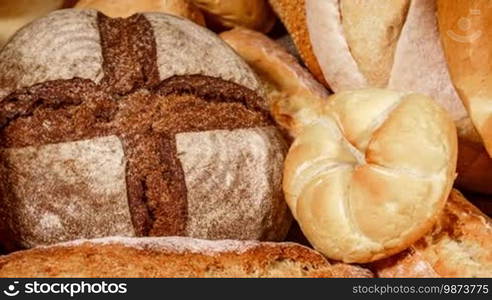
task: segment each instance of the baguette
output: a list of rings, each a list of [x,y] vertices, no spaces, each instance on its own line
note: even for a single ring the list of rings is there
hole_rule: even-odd
[[[385,260],[375,263],[373,268],[379,277],[492,277],[492,223],[491,219],[465,199],[459,191],[453,189],[445,208],[432,231],[404,252]]]
[[[0,258],[0,277],[372,277],[371,272],[363,268],[340,263],[330,263],[320,254],[306,247],[292,243],[264,243],[249,241],[211,241],[174,237],[165,238],[110,238],[94,240],[83,240],[17,252]]]
[[[449,115],[431,99],[424,95],[377,89],[365,89],[339,93],[330,97],[324,105],[312,107],[313,114],[297,114],[292,116],[301,127],[285,159],[283,186],[286,199],[291,211],[307,238],[316,249],[332,259],[348,262],[364,263],[387,257],[407,248],[430,230],[444,206],[454,181],[457,152],[456,129]]]
[[[309,34],[307,29],[307,25],[305,7],[305,0],[269,0],[271,5],[287,29],[301,56],[309,69],[318,81],[326,85],[327,84],[322,72],[320,65],[313,51],[312,45],[309,39]]]
[[[438,16],[442,42],[453,81],[463,100],[475,127],[478,131],[490,156],[492,156],[492,62],[490,55],[492,48],[492,42],[490,38],[492,31],[492,2],[487,0],[478,0],[474,1],[458,0],[454,1],[438,0]]]

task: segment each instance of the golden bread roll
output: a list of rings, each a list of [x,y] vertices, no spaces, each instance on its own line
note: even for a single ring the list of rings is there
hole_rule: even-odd
[[[463,100],[473,122],[483,140],[488,152],[492,157],[492,60],[490,56],[492,51],[492,42],[490,38],[492,33],[492,2],[487,0],[468,1],[464,0],[455,1],[437,0],[438,16],[442,42],[453,81]]]
[[[307,28],[305,6],[305,0],[269,0],[269,2],[289,32],[302,58],[309,69],[318,81],[326,85],[327,85],[322,72],[321,68],[315,55],[314,55]]]
[[[483,141],[474,126],[461,99],[453,85],[441,41],[438,25],[436,0],[375,0],[371,1],[357,0],[301,0],[305,5],[295,7],[290,4],[277,5],[287,0],[270,0],[287,28],[295,28],[295,40],[307,65],[314,74],[318,74],[318,65],[322,71],[323,78],[334,92],[370,87],[387,88],[394,90],[416,92],[429,95],[450,113],[457,126],[461,153],[458,160],[458,183],[460,188],[476,192],[492,194],[492,184],[481,184],[492,176],[492,162],[483,146]],[[464,60],[470,60],[467,56],[471,52],[464,49],[461,57],[453,55],[457,65]],[[486,64],[480,64],[485,59],[475,59],[476,64],[487,70]],[[442,0],[449,5],[460,2]],[[486,115],[490,109],[484,108],[481,113]],[[467,74],[458,70],[458,74]],[[288,17],[295,14],[297,18]],[[464,63],[463,68],[469,68]]]
[[[52,11],[63,7],[64,0],[24,0],[8,1],[4,0],[0,2],[0,46],[1,48],[16,31],[29,22]]]
[[[485,215],[464,198],[457,190],[453,190],[439,219],[432,231],[406,251],[395,256],[378,262],[373,266],[379,277],[492,277],[492,223],[490,218]]]
[[[315,107],[318,118],[311,117],[316,113],[295,115],[303,125],[291,147],[285,161],[283,187],[287,203],[307,238],[315,248],[331,259],[362,263],[369,262],[389,256],[405,249],[424,235],[431,227],[444,206],[454,181],[457,155],[456,129],[449,115],[430,98],[424,95],[377,89],[367,89],[340,93],[329,97],[327,106]]]
[[[204,11],[207,18],[207,24],[217,30],[231,28],[239,26],[263,32],[267,32],[271,30],[276,20],[272,10],[268,4],[267,0],[191,0],[193,3]]]
[[[258,32],[243,28],[236,28],[219,35],[227,43],[256,71],[263,83],[269,99],[271,109],[276,116],[276,120],[282,125],[291,131],[294,131],[296,126],[298,126],[286,111],[294,109],[291,107],[280,107],[281,105],[288,104],[297,107],[304,105],[297,99],[325,98],[328,96],[328,92],[320,83],[316,81],[308,71],[300,65],[296,59],[291,55],[280,45],[266,36]]]
[[[136,13],[147,12],[162,12],[182,17],[190,20],[200,25],[205,26],[205,20],[202,12],[187,0],[141,0],[137,1],[133,0],[81,0],[76,4],[75,8],[86,9],[95,9],[100,11],[106,15],[113,18],[120,17],[126,18]]]

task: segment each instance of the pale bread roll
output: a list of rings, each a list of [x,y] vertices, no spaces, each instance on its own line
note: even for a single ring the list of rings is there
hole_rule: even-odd
[[[492,220],[466,200],[460,192],[453,190],[444,209],[432,231],[406,251],[395,256],[374,264],[374,269],[379,277],[492,277]]]
[[[437,0],[438,14],[441,38],[453,81],[463,100],[472,120],[482,139],[489,154],[492,155],[492,60],[490,56],[492,49],[492,42],[490,38],[492,31],[492,2],[486,0],[468,1],[455,1]]]
[[[315,248],[330,258],[347,262],[368,262],[383,258],[403,250],[420,238],[430,229],[444,206],[454,181],[457,152],[456,129],[449,115],[428,96],[375,89],[341,92],[329,98],[327,105],[316,107],[319,118],[305,118],[304,114],[294,115],[304,125],[290,149],[285,162],[283,187],[287,202],[307,238]]]
[[[304,4],[293,7],[286,4],[274,5],[287,28],[293,28],[295,40],[306,64],[315,75],[319,72],[319,66],[328,85],[334,92],[369,87],[386,87],[394,90],[411,91],[429,95],[446,109],[452,116],[458,129],[460,153],[458,164],[458,186],[463,189],[483,193],[492,193],[492,185],[486,183],[492,176],[492,162],[483,146],[484,134],[479,135],[452,83],[442,45],[436,16],[437,12],[436,0],[398,0],[394,1],[378,0],[369,1],[357,0],[305,0]],[[479,51],[485,51],[483,55],[473,55],[475,64],[487,71],[487,64],[481,64],[482,59],[476,59],[488,54],[478,43],[474,47]],[[468,50],[463,49],[462,56],[451,54],[458,66],[462,60],[467,60]],[[485,116],[491,112],[486,106],[480,113]],[[288,2],[281,0],[270,0],[274,3]],[[468,74],[458,69],[458,74]],[[288,18],[294,14],[298,18]],[[463,68],[469,68],[464,63]]]
[[[220,37],[234,49],[253,69],[259,76],[265,87],[269,101],[270,109],[279,123],[293,133],[299,126],[291,116],[296,109],[301,109],[304,105],[300,99],[325,99],[328,95],[327,90],[318,82],[313,77],[308,71],[299,64],[295,57],[291,55],[280,45],[266,36],[258,32],[243,28],[237,28],[220,34]]]
[[[370,271],[361,267],[327,261],[320,253],[306,247],[293,243],[274,243],[251,241],[237,241],[231,240],[211,241],[180,237],[152,238],[131,238],[112,237],[104,239],[82,240],[24,251],[20,251],[0,258],[0,277],[198,277],[373,277]]]
[[[74,8],[87,9],[95,9],[113,18],[120,17],[126,18],[136,13],[147,12],[162,12],[186,18],[200,25],[205,26],[205,20],[202,12],[187,0],[141,0],[137,1],[131,0],[79,0]]]

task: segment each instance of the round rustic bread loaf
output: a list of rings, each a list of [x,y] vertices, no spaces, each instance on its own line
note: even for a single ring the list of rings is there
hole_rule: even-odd
[[[262,91],[254,73],[235,53],[214,34],[190,21],[158,13],[138,14],[126,19],[112,19],[92,10],[65,10],[55,12],[22,29],[0,53],[0,195],[1,242],[9,249],[23,248],[69,240],[113,235],[132,236],[157,236],[180,235],[211,239],[243,239],[282,240],[288,230],[290,218],[281,190],[282,163],[286,150],[285,142],[265,108]]]
[[[314,247],[330,258],[347,262],[357,262],[362,263],[376,260],[404,250],[430,230],[444,206],[454,181],[457,153],[456,128],[447,113],[429,97],[423,95],[375,89],[341,92],[330,97],[326,104],[312,107],[313,112],[309,114],[300,110],[298,115],[292,115],[297,124],[304,124],[299,130],[286,158],[283,185],[286,199],[292,212],[303,232]]]

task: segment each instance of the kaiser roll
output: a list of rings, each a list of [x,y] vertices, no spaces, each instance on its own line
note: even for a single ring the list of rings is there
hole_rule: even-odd
[[[456,129],[449,115],[430,98],[424,95],[376,89],[341,92],[330,97],[326,104],[314,108],[318,116],[303,114],[293,116],[300,123],[304,123],[289,151],[285,162],[283,188],[289,206],[305,235],[314,247],[330,258],[343,261],[364,263],[389,256],[405,249],[430,230],[444,206],[454,181],[457,152]]]
[[[492,181],[492,161],[483,146],[484,135],[480,136],[474,126],[451,80],[445,55],[441,43],[437,17],[436,0],[375,0],[371,1],[357,0],[299,0],[305,4],[295,6],[288,0],[270,0],[296,41],[299,49],[307,65],[314,74],[319,74],[318,65],[327,84],[334,92],[371,87],[376,87],[427,94],[446,109],[452,116],[458,129],[460,153],[458,161],[458,185],[464,189],[484,193],[492,193],[492,185],[482,183]],[[461,56],[451,54],[458,65],[468,57],[471,52],[463,48]],[[481,67],[486,68],[481,59],[476,59],[480,55],[472,55]],[[441,1],[451,6],[463,1]],[[487,114],[490,109],[482,109],[482,114]],[[465,62],[462,67],[472,71]],[[476,49],[486,49],[477,43]],[[288,17],[292,15],[305,17]],[[451,45],[452,50],[458,48]],[[458,74],[466,74],[458,70]],[[484,33],[483,41],[487,40]]]

